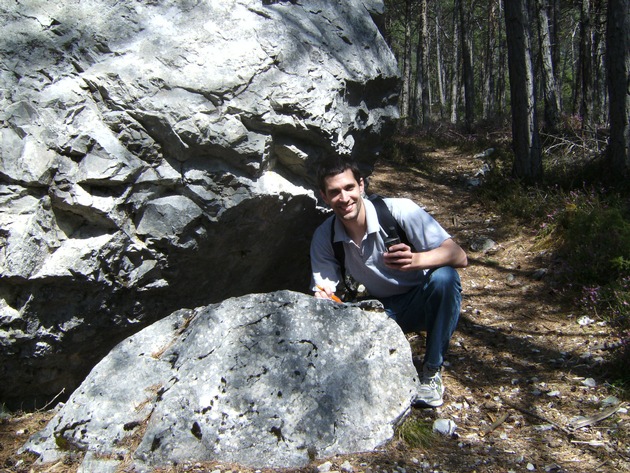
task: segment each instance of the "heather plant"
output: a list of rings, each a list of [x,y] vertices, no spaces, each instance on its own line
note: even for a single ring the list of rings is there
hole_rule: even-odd
[[[565,195],[563,206],[550,211],[541,232],[542,239],[552,246],[561,263],[562,271],[556,275],[566,287],[575,289],[577,304],[594,316],[611,324],[617,339],[610,346],[613,357],[610,374],[627,393],[630,386],[630,375],[627,370],[630,360],[630,220],[623,198],[604,191],[584,190],[573,190]]]
[[[566,285],[579,291],[578,302],[583,308],[609,320],[626,318],[629,311],[630,291],[630,220],[623,205],[624,199],[601,189],[597,190],[584,188],[580,190],[572,190],[565,195],[562,207],[550,209],[545,222],[541,226],[540,239],[553,247],[563,269],[558,276]]]
[[[619,208],[608,206],[606,202],[594,201],[587,201],[587,206],[579,206],[573,203],[567,205],[565,211],[561,213],[556,230],[560,232],[562,244],[559,249],[559,254],[569,265],[571,276],[575,280],[587,284],[609,285],[629,274],[630,262],[630,224]]]
[[[551,276],[575,305],[597,319],[611,324],[616,341],[611,346],[611,376],[630,393],[630,374],[627,369],[630,363],[630,192],[609,176],[604,161],[579,158],[574,146],[565,146],[546,156],[546,181],[535,186],[527,186],[510,176],[509,159],[499,159],[477,194],[483,202],[500,214],[504,223],[511,222],[514,230],[525,227],[538,228],[538,249],[554,255],[554,270]]]

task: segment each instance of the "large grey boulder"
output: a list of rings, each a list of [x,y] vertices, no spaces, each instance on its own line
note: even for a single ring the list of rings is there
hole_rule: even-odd
[[[95,367],[46,429],[30,439],[25,448],[40,454],[42,463],[58,460],[71,452],[83,452],[93,471],[99,471],[98,458],[110,465],[117,460],[131,458],[136,471],[188,462],[218,461],[252,467],[301,467],[313,460],[339,454],[370,451],[390,440],[396,426],[409,411],[410,400],[418,385],[409,345],[398,325],[381,311],[368,311],[290,291],[278,292],[243,296],[199,309],[178,311],[125,340]]]
[[[373,19],[383,11],[379,0],[275,2],[258,0],[172,1],[58,0],[26,0],[0,3],[0,295],[0,400],[14,407],[40,406],[60,393],[70,394],[94,365],[121,339],[179,308],[204,305],[237,295],[281,289],[306,290],[308,282],[308,246],[311,234],[323,215],[313,188],[313,170],[320,159],[333,152],[357,156],[368,173],[396,115],[397,66]]]

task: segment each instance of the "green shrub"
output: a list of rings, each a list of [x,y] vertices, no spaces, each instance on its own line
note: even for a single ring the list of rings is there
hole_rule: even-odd
[[[528,186],[508,177],[508,167],[496,168],[486,180],[478,195],[484,204],[501,215],[503,223],[512,223],[515,230],[524,227],[539,227],[537,249],[544,249],[554,256],[555,268],[553,278],[565,288],[564,294],[583,309],[610,323],[615,347],[611,347],[607,373],[623,397],[630,397],[630,333],[630,198],[627,187],[614,185],[613,181],[596,178],[597,174],[590,173],[592,181],[585,181],[594,164],[581,166],[574,164],[563,170],[555,168],[547,174],[549,180],[536,186]]]
[[[597,207],[589,209],[569,208],[564,212],[560,222],[563,244],[558,253],[567,263],[570,269],[570,277],[575,281],[585,285],[609,285],[629,274],[630,264],[630,224],[624,217],[619,208],[612,207],[606,208]]]

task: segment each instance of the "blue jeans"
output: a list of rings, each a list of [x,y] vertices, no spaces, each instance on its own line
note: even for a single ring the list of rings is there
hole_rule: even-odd
[[[426,350],[424,361],[426,367],[434,371],[442,366],[449,345],[450,339],[456,328],[459,317],[461,305],[461,284],[459,275],[454,268],[446,266],[429,271],[426,281],[405,294],[380,298],[385,308],[387,315],[396,321],[405,333],[421,331],[427,331]]]

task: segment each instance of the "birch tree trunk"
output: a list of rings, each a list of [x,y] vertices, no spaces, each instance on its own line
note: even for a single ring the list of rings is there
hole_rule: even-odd
[[[513,145],[515,154],[513,169],[514,176],[528,182],[539,181],[542,177],[542,164],[541,151],[537,120],[533,70],[531,56],[531,44],[528,27],[529,23],[528,12],[526,0],[504,0],[504,4],[506,28],[508,51],[508,60],[511,96]]]

